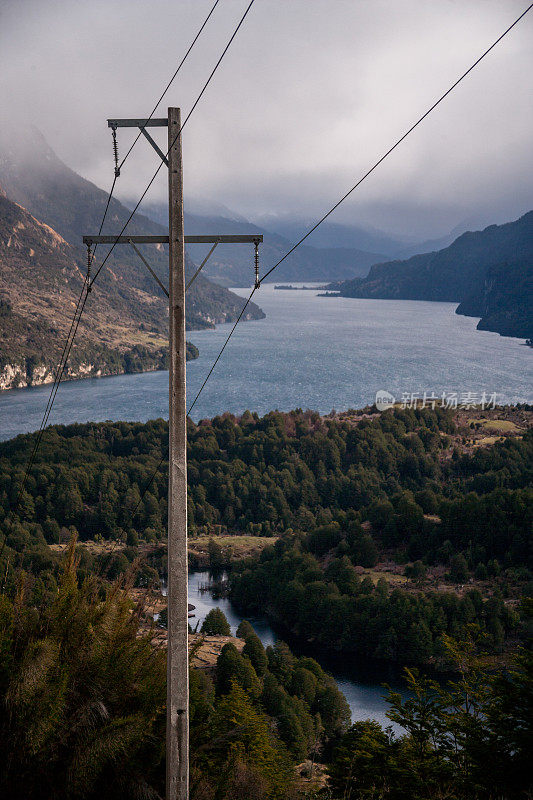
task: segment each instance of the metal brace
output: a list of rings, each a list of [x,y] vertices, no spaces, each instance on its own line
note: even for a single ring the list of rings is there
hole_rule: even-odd
[[[129,239],[129,243],[133,249],[137,254],[152,276],[158,284],[167,297],[169,297],[169,293],[161,281],[142,254],[131,239]]]
[[[149,142],[165,164],[168,168],[168,158],[159,147],[155,141],[148,132],[144,126],[139,126],[139,129],[141,132]]]
[[[206,256],[203,261],[197,269],[195,273],[186,285],[185,290],[186,291],[188,290],[198,275],[207,262],[219,242],[216,241]]]

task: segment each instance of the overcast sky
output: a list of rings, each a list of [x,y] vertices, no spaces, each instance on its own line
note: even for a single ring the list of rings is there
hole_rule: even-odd
[[[248,218],[263,214],[322,215],[527,6],[528,0],[257,0],[184,133],[185,194],[228,206]],[[25,115],[37,124],[60,157],[81,174],[107,189],[112,179],[111,135],[106,125],[107,116],[146,117],[213,3],[209,0],[0,0],[0,112],[23,122]],[[335,216],[336,221],[351,221],[406,235],[434,236],[443,234],[465,219],[502,222],[533,208],[531,173],[533,10],[406,142],[374,173]],[[222,0],[163,104],[180,105],[186,114],[246,7],[249,0]],[[158,163],[147,142],[141,139],[125,167],[116,192],[121,199],[135,201]],[[148,199],[165,199],[166,183],[161,179]],[[124,155],[132,133],[119,131],[120,152]]]

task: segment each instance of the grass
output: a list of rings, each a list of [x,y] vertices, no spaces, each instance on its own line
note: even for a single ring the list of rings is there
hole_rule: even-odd
[[[389,583],[398,585],[407,583],[408,579],[403,575],[398,574],[384,571],[378,571],[371,569],[366,569],[363,577],[370,577],[374,584],[377,584],[381,578],[385,579]]]
[[[244,558],[258,553],[265,547],[269,545],[273,545],[278,537],[265,537],[246,535],[218,535],[216,536],[202,536],[193,539],[189,539],[189,551],[198,554],[207,554],[210,539],[214,539],[219,546],[224,550],[231,547],[234,558]]]
[[[513,433],[519,431],[520,429],[512,420],[492,419],[469,419],[468,423],[480,424],[486,431],[496,431],[504,433],[508,432]]]
[[[223,550],[231,547],[235,558],[242,558],[256,554],[268,545],[274,544],[278,537],[263,537],[248,535],[217,535],[211,536],[205,535],[195,538],[188,538],[189,551],[199,554],[207,554],[210,539],[214,539]],[[112,540],[106,540],[100,541],[88,540],[78,542],[79,546],[84,547],[94,554],[98,554],[112,551],[119,552],[126,546],[124,542],[116,542]],[[49,545],[53,551],[62,552],[68,548],[69,544],[65,542]],[[150,546],[140,542],[141,550]],[[166,544],[166,540],[161,540],[160,544]]]
[[[500,437],[496,436],[487,436],[475,441],[475,445],[480,446],[485,446],[492,445],[498,441]]]
[[[520,430],[517,425],[513,422],[509,420],[486,420],[482,422],[485,429],[490,431],[509,432],[516,432]]]

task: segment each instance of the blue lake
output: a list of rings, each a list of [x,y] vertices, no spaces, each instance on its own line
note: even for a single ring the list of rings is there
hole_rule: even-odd
[[[377,390],[387,390],[400,399],[403,392],[416,393],[471,392],[477,395],[496,393],[497,402],[532,402],[533,351],[520,340],[476,330],[477,319],[455,315],[455,304],[443,303],[322,298],[312,291],[280,291],[266,284],[255,297],[268,316],[262,321],[240,323],[191,415],[195,420],[227,411],[239,413],[249,408],[262,414],[274,409],[312,408],[324,413],[372,404]],[[168,372],[156,372],[62,383],[50,419],[50,424],[114,419],[146,421],[151,418],[168,416]],[[0,439],[38,429],[51,387],[47,386],[0,393]],[[200,348],[200,358],[188,363],[188,398],[191,403],[231,327],[223,324],[215,330],[190,332],[187,337]],[[249,290],[235,290],[245,297]]]

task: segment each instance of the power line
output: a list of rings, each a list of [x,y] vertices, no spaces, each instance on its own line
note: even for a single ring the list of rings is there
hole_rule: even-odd
[[[118,175],[115,171],[115,174],[110,191],[109,191],[103,215],[99,227],[98,235],[100,235],[103,229],[103,227],[112,198],[117,180]],[[95,255],[98,244],[96,244],[91,257],[91,264],[94,259],[94,255]]]
[[[189,416],[197,401],[205,385],[209,379],[223,353],[225,348],[228,343],[230,338],[241,319],[257,288],[255,286],[245,303],[231,331],[217,357],[204,381],[187,412],[188,417]],[[168,447],[166,453],[161,457],[150,478],[144,487],[139,500],[130,515],[127,525],[131,523],[143,501],[146,493],[152,484],[159,469],[168,456]]]
[[[260,284],[320,226],[361,184],[408,136],[461,82],[519,22],[533,7],[533,2],[484,52],[448,89],[394,144],[320,220],[272,267],[259,279]],[[189,413],[196,403],[215,368],[255,292],[258,287],[254,287],[246,301],[241,313],[226,339],[192,404]]]
[[[216,0],[182,59],[153,108],[146,122],[152,119],[155,112],[171,86],[181,69],[208,22],[220,0]],[[103,227],[111,201],[117,179],[120,175],[121,170],[130,154],[136,145],[146,126],[146,123],[140,129],[137,135],[120,164],[118,164],[118,154],[116,144],[115,132],[113,130],[115,155],[115,174],[112,186],[108,197],[103,216],[99,229],[98,236],[102,231]],[[92,261],[98,245],[96,244],[93,252]]]
[[[82,314],[92,285],[111,254],[116,245],[116,241],[111,247],[87,288],[79,316],[75,324],[74,331],[67,348],[66,357],[63,349],[62,364],[58,372],[59,378],[56,377],[47,406],[35,448],[35,453],[38,448],[42,437],[42,431],[45,426],[51,412],[60,381],[74,341]],[[184,126],[191,116],[221,63],[255,1],[251,0],[232,35],[215,65],[174,140],[171,147],[179,137]],[[188,50],[160,98],[151,115],[152,116],[173,81],[198,38],[219,1],[216,1]],[[163,165],[162,161],[133,211],[132,211],[119,236],[123,233],[138,208]],[[118,175],[116,174],[110,191],[102,220],[100,224],[99,233],[101,232],[116,182]],[[122,163],[123,163],[133,148],[134,142]],[[81,298],[80,297],[73,321],[74,322]],[[24,486],[27,479],[27,472],[23,482]],[[94,259],[94,250],[91,261]]]
[[[263,281],[316,230],[375,170],[468,75],[518,23],[533,8],[533,2],[524,11],[445,92],[342,197],[282,258],[261,277],[259,284]],[[254,294],[258,287],[254,287],[250,294],[190,407],[188,413],[190,414],[212,374]],[[172,145],[176,141],[204,93],[252,6],[255,0],[251,0],[245,12],[180,129]],[[111,254],[117,242],[136,212],[158,174],[164,162],[162,161],[121,231],[96,273],[91,283],[92,285]],[[182,61],[150,116],[154,113],[215,8],[219,0],[217,0]],[[64,369],[65,361],[52,391],[53,398],[42,419],[48,419]],[[144,490],[138,503],[132,513],[130,520],[133,518],[164,459],[163,456]],[[88,295],[86,292],[80,314],[74,328],[74,335],[68,348],[69,354]],[[123,160],[123,164],[142,132],[140,131],[135,141]],[[109,206],[115,182],[114,180],[104,216]],[[26,472],[21,492],[27,478]]]
[[[157,108],[169,89],[194,46],[214,11],[220,0],[216,0],[210,11],[177,68],[159,98],[148,119],[151,119]],[[115,173],[111,188],[108,195],[101,222],[99,226],[98,235],[101,234],[105,220],[112,198],[117,180],[119,174]],[[63,361],[68,343],[77,314],[82,295],[80,295],[68,337],[64,347],[60,362],[60,366]],[[119,167],[119,171],[135,146],[143,130],[141,130],[127,152]],[[49,399],[45,413],[46,420],[48,418],[51,408]],[[54,381],[54,386],[51,393],[54,399],[57,392],[55,385],[56,381]],[[98,243],[96,244],[90,259],[92,264]],[[64,367],[59,366],[59,374],[63,375]],[[74,339],[79,323],[79,319],[74,332]],[[67,358],[70,353],[71,345],[68,349]],[[83,304],[85,307],[86,297]]]
[[[228,343],[241,319],[245,311],[258,287],[254,286],[233,326],[224,343],[194,399],[187,413],[189,415],[194,407],[223,353]]]
[[[37,452],[40,445],[45,428],[49,418],[71,349],[87,299],[87,285],[84,281],[67,338],[65,342],[52,387],[35,442],[30,457],[26,466],[22,482],[17,495],[14,505],[11,510],[11,513],[16,513],[31,469],[34,463]]]
[[[167,152],[167,156],[180,135],[185,125],[191,116],[212,79],[238,32],[255,1],[251,0],[228,42],[188,114],[178,133],[171,144]],[[84,309],[88,294],[100,272],[111,254],[119,238],[122,234],[133,217],[145,196],[164,163],[162,160],[137,204],[131,213],[114,243],[111,247],[87,288],[80,316]],[[79,318],[68,350],[67,359],[75,337],[79,323]],[[50,412],[57,393],[57,387],[56,387],[50,407]],[[150,480],[149,485],[151,484],[160,465],[159,465]],[[148,487],[145,487],[142,497],[143,497]],[[244,312],[244,308],[239,318],[239,321]],[[114,187],[117,176],[115,175]],[[210,13],[215,9],[213,8]],[[138,509],[136,508],[133,513]]]
[[[363,176],[300,240],[270,269],[260,279],[259,284],[278,267],[281,263],[305,241],[311,233],[331,215],[338,207],[407,137],[457,86],[519,22],[533,7],[533,2],[455,82],[408,130]],[[254,286],[233,326],[187,412],[189,416],[217,365],[255,293],[259,287]],[[163,455],[144,488],[140,498],[129,519],[129,524],[133,519],[156,475],[167,455]],[[246,12],[247,13],[252,3],[251,3]]]
[[[147,120],[151,120],[158,107],[168,91],[181,69],[208,22],[220,0],[216,0],[182,59],[153,108]],[[118,156],[116,148],[116,140],[114,137],[115,155],[115,174],[112,186],[108,197],[103,216],[99,229],[99,236],[102,231],[103,225],[106,218],[116,182],[121,170],[130,154],[136,145],[146,125],[142,125],[137,135],[120,164],[118,164]],[[98,245],[96,245],[93,252],[93,260],[96,250]]]
[[[89,254],[87,279],[83,283],[67,337],[65,341],[50,393],[33,449],[25,469],[24,476],[13,507],[10,513],[16,513],[24,489],[41,441],[44,429],[49,418],[58,388],[66,365],[85,305],[87,298],[87,293],[90,265],[93,261],[96,250],[96,245],[93,254]],[[107,199],[104,211],[99,228],[100,235],[112,198],[118,175],[116,173]],[[86,293],[81,312],[79,312],[80,306],[84,292]]]
[[[86,293],[81,312],[79,311],[83,296],[88,287],[88,273],[87,278],[83,283],[67,337],[65,341],[54,378],[53,384],[33,448],[25,468],[23,479],[16,497],[14,505],[10,508],[10,514],[16,513],[31,469],[41,442],[43,433],[50,415],[55,398],[72,346],[87,297]],[[116,173],[107,199],[99,229],[99,233],[101,233],[113,194],[117,177]],[[96,247],[88,259],[88,269],[94,258]],[[2,547],[2,552],[5,545],[5,537]]]
[[[228,343],[230,338],[241,319],[257,288],[255,286],[247,299],[231,331],[198,392],[188,410],[187,415],[189,415],[194,407],[203,389],[210,377],[223,353],[225,348]],[[161,457],[150,478],[144,487],[139,500],[131,513],[127,523],[129,527],[143,501],[146,494],[153,482],[157,473],[168,456],[168,447],[165,454]]]
[[[166,153],[167,159],[173,146],[180,136],[185,126],[193,113],[219,67],[255,1],[251,0],[213,69],[190,110],[188,114]],[[165,162],[161,161],[141,196],[112,245],[91,281],[92,286],[112,253],[119,239],[122,235],[141,204],[156,178]]]
[[[216,8],[220,0],[216,0],[204,21],[178,66],[158,100],[153,109],[147,121],[151,120],[153,116],[185,62]],[[142,125],[135,139],[118,167],[119,171],[121,170],[128,157],[142,134],[145,125]]]
[[[86,293],[79,318],[78,314],[83,295],[88,288],[89,272],[96,250],[97,244],[92,254],[88,255],[88,272],[80,293],[67,337],[65,341],[54,379],[53,385],[51,390],[32,452],[26,466],[22,482],[16,497],[15,503],[10,513],[16,513],[19,503],[40,444],[45,427],[50,415],[55,398],[72,346],[87,297]],[[101,221],[99,227],[99,234],[101,233],[112,198],[118,176],[116,172],[109,192]]]

